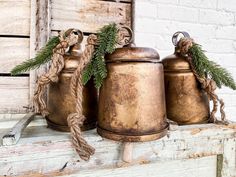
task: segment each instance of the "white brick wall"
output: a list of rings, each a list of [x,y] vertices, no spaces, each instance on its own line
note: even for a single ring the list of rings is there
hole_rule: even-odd
[[[233,75],[236,81],[236,0],[135,0],[135,39],[137,46],[142,46],[155,48],[160,54],[161,58],[173,53],[174,48],[171,42],[172,35],[177,31],[187,31],[196,42],[200,43],[207,52],[207,54],[210,58],[228,69]],[[227,88],[222,89],[217,91],[220,97],[224,99],[226,105],[225,110],[226,110],[227,118],[236,121],[236,91],[233,91]]]

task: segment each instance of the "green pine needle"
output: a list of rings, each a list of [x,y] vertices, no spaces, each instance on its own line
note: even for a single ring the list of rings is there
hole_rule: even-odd
[[[92,59],[91,61],[85,69],[83,73],[82,81],[84,85],[85,85],[93,76],[94,80],[95,87],[99,89],[102,85],[103,81],[107,76],[107,71],[105,61],[105,57],[104,59],[105,54],[114,52],[116,46],[118,29],[115,23],[109,25],[107,25],[102,28],[97,35],[98,37],[98,44],[95,48],[94,54]]]
[[[31,70],[35,69],[39,67],[43,64],[48,63],[46,62],[50,61],[51,57],[53,53],[53,49],[58,45],[60,41],[58,37],[53,37],[47,42],[46,46],[41,49],[37,54],[35,58],[29,59],[18,65],[11,70],[11,74],[14,75],[18,75]]]
[[[204,77],[207,75],[209,77],[215,81],[217,86],[220,88],[224,85],[225,86],[230,88],[234,90],[236,90],[236,84],[231,74],[224,68],[223,68],[215,63],[215,62],[208,60],[207,56],[205,54],[200,45],[196,44],[194,44],[189,50],[190,54],[192,58],[193,65],[197,72],[199,76]]]

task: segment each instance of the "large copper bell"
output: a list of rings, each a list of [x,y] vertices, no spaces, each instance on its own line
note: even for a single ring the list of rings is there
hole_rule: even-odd
[[[206,123],[209,121],[210,114],[209,105],[209,101],[207,96],[201,88],[200,83],[196,79],[192,71],[191,70],[190,65],[186,60],[185,56],[181,56],[176,52],[172,55],[168,56],[162,60],[164,67],[165,91],[166,98],[167,118],[171,120],[176,122],[181,125],[189,124]],[[174,45],[177,46],[178,38],[179,34],[183,34],[185,38],[186,37],[190,37],[188,33],[184,32],[178,32],[173,35],[172,41]]]
[[[99,94],[99,113],[97,131],[103,137],[114,140],[120,141],[131,142],[148,141],[158,139],[166,135],[168,126],[166,119],[166,115],[163,73],[163,67],[159,59],[159,54],[154,49],[134,47],[130,46],[116,49],[112,54],[106,56],[106,62],[108,71],[108,75],[104,82]]]
[[[79,63],[82,52],[80,44],[72,46],[68,53],[66,53],[65,58],[65,66],[59,76],[59,81],[56,83],[51,83],[49,87],[49,91],[48,108],[50,113],[48,117],[46,117],[48,125],[50,128],[61,131],[69,131],[67,120],[67,116],[71,113],[75,113],[75,99],[72,95],[70,89],[70,84],[71,78]],[[98,107],[97,100],[97,91],[93,85],[91,81],[83,88],[83,100],[82,98],[83,114],[85,115],[86,119],[83,126],[82,125],[82,130],[87,130],[95,127],[96,125]],[[81,39],[79,43],[83,40]],[[82,31],[81,34],[82,36]]]

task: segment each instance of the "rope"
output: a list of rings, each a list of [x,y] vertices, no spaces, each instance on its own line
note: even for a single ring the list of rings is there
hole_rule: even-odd
[[[93,55],[94,50],[94,46],[97,41],[96,35],[90,35],[88,38],[86,48],[80,60],[79,66],[75,71],[71,79],[71,93],[74,98],[76,98],[76,113],[72,113],[67,117],[68,125],[70,128],[72,140],[73,145],[76,151],[83,160],[89,160],[90,156],[94,154],[95,149],[91,146],[83,139],[80,126],[83,126],[83,121],[84,123],[85,118],[82,112],[82,91],[83,87],[82,82],[82,71],[90,61]],[[52,82],[58,82],[58,76],[64,67],[64,55],[68,47],[75,45],[78,41],[78,36],[70,29],[65,32],[61,32],[59,36],[60,42],[53,51],[52,59],[52,63],[48,72],[40,77],[39,77],[34,95],[34,102],[35,112],[40,113],[45,117],[45,116],[49,115],[49,111],[47,109],[46,104],[43,98],[44,91],[47,85]],[[65,37],[63,36],[68,35]]]
[[[177,50],[175,51],[183,56],[186,56],[187,54],[187,58],[186,58],[190,65],[192,71],[194,75],[201,85],[202,89],[207,93],[209,99],[213,101],[213,108],[210,114],[210,122],[217,123],[222,123],[227,124],[227,122],[225,116],[224,107],[224,103],[223,99],[219,99],[219,98],[215,92],[216,88],[216,84],[214,80],[203,77],[200,77],[197,73],[193,65],[192,59],[190,55],[188,55],[189,48],[190,49],[193,45],[193,39],[189,38],[181,38],[177,45]],[[221,121],[218,121],[215,115],[218,109],[218,101],[220,104],[220,109],[221,117]]]
[[[93,55],[94,49],[94,45],[96,44],[97,40],[97,36],[92,34],[88,37],[87,42],[86,48],[81,58],[81,62],[80,62],[71,79],[71,87],[70,85],[72,95],[76,98],[76,113],[72,113],[68,116],[67,120],[69,125],[72,137],[72,141],[75,149],[76,151],[83,160],[88,161],[91,155],[93,155],[95,151],[95,149],[86,142],[81,135],[81,128],[80,128],[83,124],[85,118],[82,111],[82,96],[83,98],[82,92],[83,88],[82,81],[82,72],[87,65],[90,61]]]
[[[41,113],[44,117],[48,115],[49,113],[46,107],[46,104],[43,98],[43,94],[45,93],[45,89],[48,84],[52,82],[57,82],[58,80],[58,76],[61,71],[64,67],[64,59],[63,55],[65,54],[67,48],[77,43],[78,39],[78,35],[75,35],[72,30],[71,31],[68,36],[64,38],[66,32],[61,32],[59,35],[60,43],[57,45],[53,51],[52,60],[51,66],[48,72],[40,77],[37,81],[36,87],[34,95],[34,104],[35,112],[37,113]]]

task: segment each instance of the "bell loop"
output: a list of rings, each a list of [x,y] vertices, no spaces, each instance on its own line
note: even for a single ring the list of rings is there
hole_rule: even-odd
[[[125,46],[132,45],[132,44],[134,40],[133,38],[134,34],[133,36],[133,31],[127,26],[122,26],[118,28],[118,38],[117,43],[122,46]]]
[[[189,33],[188,33],[184,31],[179,31],[175,33],[174,34],[172,38],[172,42],[175,47],[176,47],[179,41],[179,38],[178,40],[179,35],[184,35],[182,36],[186,38],[190,38],[190,37]]]

